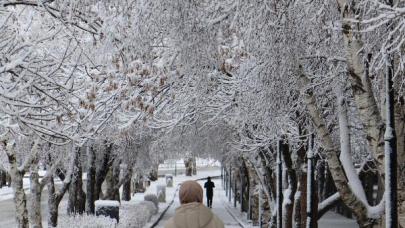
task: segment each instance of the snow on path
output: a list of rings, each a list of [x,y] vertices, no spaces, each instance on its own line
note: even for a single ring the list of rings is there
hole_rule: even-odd
[[[212,210],[214,214],[218,216],[224,223],[226,228],[232,228],[241,227],[238,223],[229,213],[225,208],[224,199],[226,199],[224,191],[221,185],[221,179],[213,179],[213,183],[214,182],[216,187],[214,193],[213,202],[213,206]],[[173,217],[175,213],[175,209],[180,206],[180,203],[178,199],[178,194],[176,193],[175,199],[173,204],[168,210],[159,223],[156,227],[162,228],[167,221],[168,220],[172,217]],[[204,182],[205,181],[199,181],[200,185],[203,186]],[[204,194],[204,203],[206,206],[206,199]],[[214,176],[216,176],[214,174],[210,174],[208,173],[205,177],[209,175]]]
[[[332,211],[328,211],[318,222],[318,227],[321,228],[357,228],[359,227],[355,220],[354,219],[350,219],[343,216]]]

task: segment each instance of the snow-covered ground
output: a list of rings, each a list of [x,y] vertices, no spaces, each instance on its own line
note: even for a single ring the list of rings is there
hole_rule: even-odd
[[[156,227],[164,227],[165,222],[174,215],[176,208],[180,206],[177,192],[179,184],[186,180],[194,180],[204,178],[208,176],[220,176],[220,169],[218,168],[203,168],[197,172],[197,175],[189,177],[182,175],[174,176],[174,186],[166,188],[166,203],[159,203],[159,210],[158,214],[154,215],[148,223],[144,225],[144,227],[149,227],[159,219],[163,211],[168,209]],[[214,193],[213,206],[212,210],[224,223],[226,227],[230,228],[235,227],[254,227],[246,219],[246,214],[240,213],[239,209],[233,207],[232,203],[229,203],[222,186],[221,179],[213,179],[216,187]],[[11,227],[15,224],[14,219],[14,209],[12,188],[5,188],[0,189],[0,227]],[[165,178],[161,177],[156,181],[151,183],[151,186],[147,188],[146,192],[133,195],[131,201],[121,208],[120,215],[120,220],[130,219],[134,216],[133,211],[127,209],[129,204],[133,207],[142,202],[145,194],[157,194],[157,185],[165,185]],[[355,220],[349,219],[332,212],[327,212],[319,222],[319,228],[354,228],[358,227]],[[44,226],[46,227],[46,216],[47,206],[46,204],[47,194],[45,189],[43,197],[42,209]],[[63,201],[60,206],[61,222],[65,220],[66,214],[66,202]],[[24,177],[24,187],[27,191],[29,187],[29,179]],[[202,186],[205,181],[199,181]],[[206,204],[206,200],[204,197],[204,204]],[[173,202],[171,206],[169,204]]]
[[[173,186],[175,187],[166,188],[166,203],[162,204],[161,202],[159,205],[159,213],[152,217],[151,221],[145,226],[147,227],[151,225],[159,218],[161,214],[169,205],[173,200],[173,204],[167,211],[162,219],[160,224],[165,221],[169,218],[174,215],[174,209],[178,207],[179,203],[177,191],[178,185],[187,180],[195,180],[208,177],[209,176],[220,176],[220,169],[212,169],[208,170],[198,171],[196,176],[191,176],[179,175],[173,177],[174,181]],[[150,186],[145,193],[146,194],[151,193],[156,194],[156,187],[161,184],[165,184],[165,178],[159,178],[157,182],[152,182]],[[134,194],[139,196],[133,197],[135,198],[139,197],[136,200],[143,200],[143,194]]]
[[[318,225],[319,228],[357,228],[359,227],[356,222],[355,220],[347,218],[334,212],[329,211],[319,220]]]
[[[184,159],[174,160],[176,159],[168,159],[170,160],[165,160],[164,163],[159,165],[159,169],[160,171],[167,170],[174,170],[175,168],[181,170],[181,169],[185,169]],[[197,168],[208,167],[217,167],[217,168],[221,166],[220,162],[218,160],[212,159],[196,158],[196,162]]]
[[[234,208],[232,204],[228,202],[228,198],[226,197],[224,189],[222,188],[221,179],[213,179],[216,187],[215,189],[213,201],[213,206],[212,210],[224,223],[226,227],[230,228],[235,227],[254,227],[249,222],[245,213],[240,213],[239,208]],[[333,212],[327,212],[320,220],[318,226],[320,228],[357,228],[358,226],[355,220],[346,218],[340,215]],[[165,222],[174,215],[176,208],[180,206],[177,193],[174,197],[175,199],[173,205],[170,207],[156,227],[164,227]],[[212,171],[203,171],[198,173],[197,177],[187,177],[181,176],[175,177],[175,181],[178,183],[188,179],[196,179],[201,177],[212,176],[220,175],[220,170],[214,170]],[[171,191],[169,187],[167,190],[167,199],[169,199],[171,194],[174,194],[174,191]],[[200,184],[203,185],[204,181],[199,181]],[[206,204],[206,200],[204,197],[204,204]],[[149,189],[153,191],[153,187]],[[163,207],[167,207],[166,203]],[[156,214],[155,218],[159,216]]]
[[[235,227],[241,227],[237,221],[234,218],[225,208],[224,200],[226,199],[225,194],[221,185],[221,179],[212,179],[215,184],[215,189],[213,201],[213,206],[212,210],[224,223],[226,227],[230,228]],[[178,184],[185,180],[194,179],[204,178],[208,176],[220,176],[220,169],[215,170],[198,172],[198,175],[192,177],[178,176],[175,180]],[[169,219],[174,216],[176,208],[180,206],[180,204],[177,193],[173,196],[175,197],[173,204],[167,211],[161,220],[156,227],[164,227],[165,222]],[[204,181],[198,181],[203,187]],[[204,197],[204,204],[206,204],[206,200]]]

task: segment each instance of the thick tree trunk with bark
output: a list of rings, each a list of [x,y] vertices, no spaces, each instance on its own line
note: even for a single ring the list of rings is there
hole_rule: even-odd
[[[0,169],[0,188],[2,188],[2,187],[7,185],[7,172],[4,170]]]
[[[405,113],[405,102],[403,97],[398,98],[400,99],[396,99],[394,111],[395,111],[395,130],[397,138],[397,157],[398,163],[397,161],[398,166],[397,170],[398,180],[398,197],[398,213],[400,217],[405,218],[405,117],[404,119]],[[399,225],[405,226],[405,224],[401,224]]]
[[[155,164],[154,166],[150,172],[149,173],[148,177],[150,181],[156,181],[158,178],[158,169]],[[191,173],[191,171],[189,172]],[[189,175],[191,176],[191,174]]]
[[[75,152],[76,154],[77,152],[77,156],[75,156],[75,162],[74,160],[75,167],[71,182],[69,188],[69,192],[68,205],[67,210],[69,215],[80,214],[84,213],[85,211],[85,194],[83,190],[82,171],[82,169],[80,159],[80,149],[76,147]]]
[[[115,159],[112,166],[111,166],[109,170],[105,182],[106,180],[106,193],[104,199],[120,201],[119,190],[120,184],[119,186],[120,179],[119,181],[120,171],[120,159]]]
[[[104,143],[106,143],[106,147],[103,155],[103,159],[101,160],[101,164],[98,165],[96,169],[96,174],[95,187],[94,194],[95,200],[102,198],[102,185],[105,179],[111,163],[111,156],[113,144],[111,143],[107,144],[107,142]]]
[[[330,171],[334,180],[336,186],[340,194],[342,201],[352,210],[356,217],[357,221],[361,227],[366,227],[371,225],[368,219],[367,214],[367,209],[363,203],[357,199],[349,187],[347,178],[338,156],[339,152],[337,148],[334,144],[327,129],[323,119],[322,120],[320,112],[316,106],[316,102],[312,91],[313,90],[309,89],[304,93],[304,97],[307,108],[312,119],[319,138],[325,151],[325,153],[328,163]],[[303,73],[301,76],[304,85],[309,85],[309,81]],[[302,66],[300,66],[301,70],[302,72]]]
[[[282,228],[283,220],[283,179],[282,170],[283,172],[282,163],[282,150],[281,152],[282,145],[282,141],[278,141],[277,156],[277,180],[276,184],[277,188],[277,209],[276,207],[277,213],[277,221],[276,219],[277,228]]]
[[[294,198],[295,203],[294,204],[294,222],[293,227],[298,228],[305,227],[306,223],[306,218],[307,188],[307,181],[306,162],[306,146],[302,145],[298,151],[297,150],[296,168],[295,168],[297,176],[297,191]],[[300,126],[300,135],[303,135],[305,131],[304,132]],[[306,138],[306,136],[301,136],[301,140],[304,141]]]
[[[48,193],[48,227],[57,227],[58,219],[58,208],[61,201],[63,197],[68,190],[71,183],[73,173],[75,169],[76,157],[79,155],[76,153],[70,162],[66,175],[62,174],[58,170],[57,168],[56,174],[62,182],[62,185],[58,192],[56,190],[54,182],[54,174],[50,175],[49,179],[47,183]]]
[[[87,214],[94,214],[95,212],[95,198],[96,200],[95,193],[95,178],[96,174],[95,161],[95,153],[94,148],[92,145],[88,145],[86,149],[87,151],[87,156],[88,162],[87,173],[86,194],[86,210]]]
[[[133,188],[132,189],[133,193],[141,193],[145,192],[144,183],[143,184],[144,180],[144,179],[142,175],[138,174],[136,174],[132,181]]]
[[[193,156],[192,163],[192,175],[197,175],[197,167],[196,158],[197,157]]]
[[[316,177],[318,181],[317,180],[318,197],[320,201],[321,201],[327,198],[329,196],[326,194],[332,193],[327,190],[328,185],[326,176],[330,173],[327,170],[327,162],[325,161],[320,160],[319,162],[318,160],[317,171],[317,175]]]
[[[41,197],[42,189],[39,181],[38,166],[37,164],[33,164],[31,168],[30,179],[30,206],[29,217],[31,225],[32,228],[42,228],[41,204]]]
[[[259,213],[260,208],[259,203],[260,188],[257,182],[259,178],[254,168],[252,163],[248,160],[245,160],[245,166],[247,170],[248,177],[249,183],[249,191],[250,197],[249,195],[250,200],[248,213],[249,212],[250,213],[249,217],[252,221],[253,225],[259,225],[259,217],[260,211]]]
[[[397,148],[398,168],[398,202],[403,203],[403,207],[405,210],[405,111],[405,102],[403,98],[395,99],[394,112],[395,110],[395,129],[397,140]],[[401,214],[405,212],[404,210],[402,213]]]
[[[131,199],[131,182],[133,170],[130,167],[128,171],[129,173],[128,177],[124,177],[126,178],[122,181],[125,183],[123,183],[122,200],[125,201],[130,201]]]
[[[193,159],[191,158],[187,158],[184,160],[185,170],[185,175],[188,176],[192,176],[193,168]]]
[[[57,227],[58,219],[58,208],[61,201],[66,192],[68,191],[72,174],[73,165],[71,165],[71,167],[68,171],[68,175],[66,178],[62,179],[62,187],[57,192],[56,190],[53,176],[50,177],[48,183],[47,181],[48,197],[48,226],[51,227]]]
[[[342,31],[346,52],[346,56],[348,67],[350,83],[359,113],[359,116],[363,124],[367,136],[366,138],[371,148],[371,152],[376,160],[380,175],[384,176],[384,145],[383,141],[384,129],[384,124],[373,93],[369,75],[368,64],[368,60],[364,63],[360,54],[363,53],[363,42],[354,34],[352,22],[349,21],[356,17],[353,6],[349,5],[349,1],[343,0],[337,0],[338,6],[342,16]]]
[[[16,212],[17,226],[19,228],[28,228],[29,226],[28,213],[26,205],[27,203],[26,199],[26,195],[23,188],[23,174],[17,170],[17,167],[11,167],[10,176],[11,174],[12,183],[12,187],[14,191],[14,200]],[[16,166],[16,164],[15,164],[11,166]]]
[[[8,138],[2,140],[2,145],[7,155],[10,166],[10,173],[11,185],[13,189],[14,193],[14,199],[16,219],[16,226],[19,228],[28,228],[29,226],[28,214],[26,205],[27,203],[26,199],[26,195],[23,188],[23,178],[24,172],[19,170],[16,158],[15,147],[15,143]]]
[[[55,227],[57,226],[58,218],[58,210],[57,195],[55,191],[54,179],[51,177],[47,185],[48,193],[48,226],[51,227]]]
[[[276,182],[276,176],[272,170],[271,158],[269,152],[268,154],[265,149],[259,152],[262,169],[264,171],[263,176],[262,184],[263,190],[266,194],[261,206],[263,209],[262,218],[261,222],[263,227],[276,227],[276,211],[273,211],[271,207],[271,201],[274,205],[277,199],[276,190],[276,185],[272,184]],[[275,207],[274,210],[278,210]]]
[[[286,169],[287,169],[288,179],[288,184],[287,191],[288,193],[284,198],[283,206],[284,204],[283,213],[284,224],[283,227],[286,228],[292,228],[293,226],[293,213],[294,205],[295,199],[294,201],[295,194],[297,190],[297,177],[295,169],[294,169],[288,144],[287,142],[282,142],[280,150],[281,148],[282,155]]]

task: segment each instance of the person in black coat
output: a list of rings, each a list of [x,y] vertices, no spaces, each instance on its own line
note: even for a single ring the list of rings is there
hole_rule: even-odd
[[[215,188],[215,186],[214,182],[212,182],[210,177],[207,177],[207,182],[205,182],[204,187],[206,190],[207,203],[207,207],[212,208],[213,191],[213,188]]]

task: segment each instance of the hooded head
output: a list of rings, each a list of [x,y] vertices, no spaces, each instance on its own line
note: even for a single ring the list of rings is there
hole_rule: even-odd
[[[211,181],[211,177],[209,175],[207,178],[207,181]]]
[[[185,204],[195,202],[202,203],[203,201],[203,190],[199,183],[198,183],[195,181],[187,181],[183,182],[180,188],[179,193],[180,202],[181,204]]]

